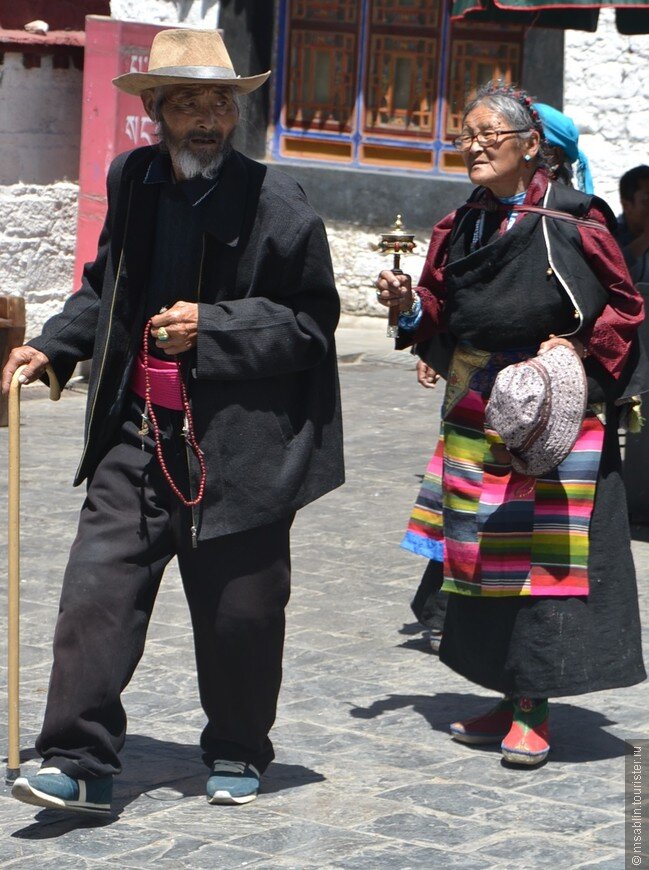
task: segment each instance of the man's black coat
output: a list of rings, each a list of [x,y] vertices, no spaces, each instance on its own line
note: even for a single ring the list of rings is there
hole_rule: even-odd
[[[199,523],[199,538],[206,539],[251,528],[283,517],[344,482],[339,391],[333,334],[340,314],[325,229],[297,184],[287,176],[234,152],[223,165],[217,189],[210,197],[198,290],[192,287],[185,301],[199,300],[198,344],[183,362],[198,440],[206,457],[208,480]],[[47,321],[41,335],[29,343],[47,355],[63,385],[79,360],[92,358],[86,418],[86,441],[75,484],[91,476],[101,458],[115,441],[132,365],[142,342],[144,298],[150,272],[159,185],[142,183],[157,149],[155,145],[117,156],[108,173],[108,210],[95,261],[85,267],[81,289],[68,299],[61,313]]]

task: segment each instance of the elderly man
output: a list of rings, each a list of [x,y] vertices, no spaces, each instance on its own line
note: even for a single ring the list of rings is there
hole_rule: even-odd
[[[343,483],[339,396],[333,335],[340,311],[324,229],[296,182],[234,151],[230,142],[239,118],[238,97],[264,84],[270,73],[238,78],[220,36],[214,31],[167,30],[154,37],[148,72],[122,75],[113,82],[127,93],[140,95],[147,113],[158,125],[160,144],[119,155],[108,172],[108,210],[95,261],[85,268],[82,286],[30,344],[14,350],[4,372],[3,390],[21,364],[23,384],[42,376],[48,361],[64,383],[78,361],[92,357],[85,444],[75,483],[88,479],[88,487],[63,584],[47,707],[37,749],[45,761],[37,774],[16,780],[13,796],[36,806],[109,813],[113,776],[121,771],[118,754],[125,740],[126,718],[120,697],[142,655],[148,623],[165,565],[176,555],[193,623],[200,700],[208,721],[201,736],[210,804],[243,804],[256,798],[260,776],[275,755],[268,735],[276,714],[290,577],[289,530],[297,509]]]

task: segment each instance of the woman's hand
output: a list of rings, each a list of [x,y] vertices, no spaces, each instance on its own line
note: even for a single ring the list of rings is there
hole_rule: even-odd
[[[414,302],[415,294],[411,286],[411,276],[404,274],[396,274],[390,270],[386,270],[381,272],[376,283],[377,291],[377,300],[383,305],[387,307],[398,307],[399,311],[406,311],[410,309]]]
[[[566,337],[558,337],[551,333],[549,338],[540,345],[538,353],[539,356],[557,346],[565,346],[571,348],[576,352],[580,359],[584,359],[586,355],[584,345],[578,338],[574,337],[564,338]]]
[[[434,388],[440,377],[439,374],[422,360],[418,360],[416,368],[417,374],[417,379],[420,385],[425,388]]]

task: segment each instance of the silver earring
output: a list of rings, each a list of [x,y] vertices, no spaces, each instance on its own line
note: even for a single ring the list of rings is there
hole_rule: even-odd
[[[524,161],[528,163],[530,162],[532,158],[531,157],[528,153],[524,157]]]

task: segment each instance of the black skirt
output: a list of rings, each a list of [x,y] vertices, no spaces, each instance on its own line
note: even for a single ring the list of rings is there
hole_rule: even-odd
[[[573,695],[637,684],[646,678],[641,649],[641,636],[635,570],[631,553],[630,536],[617,433],[610,425],[606,434],[591,522],[588,568],[590,586],[588,597],[526,597],[478,598],[457,594],[450,594],[439,658],[453,670],[475,683],[503,694],[541,698]],[[434,563],[441,574],[442,563]]]

